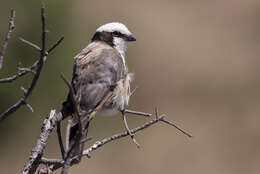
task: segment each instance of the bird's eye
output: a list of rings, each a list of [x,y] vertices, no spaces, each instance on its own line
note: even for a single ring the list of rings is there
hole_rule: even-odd
[[[121,33],[117,31],[113,31],[115,32],[112,32],[112,35],[117,37],[121,36]]]

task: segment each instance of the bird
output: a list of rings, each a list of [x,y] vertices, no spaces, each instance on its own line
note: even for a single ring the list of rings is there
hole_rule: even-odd
[[[80,109],[84,111],[87,115],[92,112],[105,96],[112,90],[112,95],[103,105],[100,112],[103,115],[114,115],[121,111],[122,112],[128,104],[131,92],[130,91],[130,84],[133,74],[128,72],[128,68],[126,64],[126,53],[128,42],[136,41],[135,37],[124,24],[117,22],[111,22],[98,27],[93,36],[89,44],[77,54],[74,58],[73,74],[71,84],[75,92],[75,97]],[[61,113],[63,118],[65,118],[71,114],[75,123],[70,130],[69,141],[69,147],[72,148],[72,144],[76,142],[76,135],[79,134],[79,129],[78,124],[75,118],[75,108],[71,99],[71,93],[69,93],[66,101],[62,105]],[[74,156],[82,153],[84,144],[74,148],[72,153]],[[89,122],[87,122],[84,129],[88,130]],[[87,137],[87,130],[84,136]]]

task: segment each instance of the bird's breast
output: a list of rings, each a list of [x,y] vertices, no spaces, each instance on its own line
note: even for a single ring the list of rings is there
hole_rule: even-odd
[[[112,97],[106,102],[104,107],[102,109],[102,115],[107,115],[107,116],[116,114],[120,111],[122,111],[129,102],[131,90],[130,92],[130,85],[132,74],[130,73],[128,73],[125,78],[118,81],[117,84],[117,85],[114,90],[113,93]]]

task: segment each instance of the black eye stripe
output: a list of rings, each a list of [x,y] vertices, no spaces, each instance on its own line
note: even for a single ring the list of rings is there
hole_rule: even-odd
[[[115,31],[111,33],[113,34],[112,35],[116,37],[125,37],[125,35],[120,32],[116,31]]]

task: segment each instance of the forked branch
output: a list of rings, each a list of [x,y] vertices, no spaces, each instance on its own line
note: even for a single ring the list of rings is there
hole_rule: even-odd
[[[34,74],[33,78],[28,89],[22,88],[24,95],[13,105],[1,114],[0,115],[0,121],[4,120],[6,118],[11,114],[21,107],[23,105],[27,106],[32,112],[33,108],[27,103],[27,99],[32,92],[35,87],[37,83],[45,61],[50,52],[60,44],[64,38],[65,37],[61,37],[48,51],[45,51],[46,47],[46,28],[45,17],[44,6],[42,6],[41,11],[41,18],[42,24],[41,39],[42,43],[41,48],[35,44],[32,43],[23,39],[21,40],[25,43],[34,48],[38,51],[40,52],[40,56],[39,60],[34,63],[33,65],[28,68],[18,68],[18,73],[15,75],[11,77],[4,79],[0,79],[0,83],[7,82],[11,82],[19,77],[20,77],[30,72]],[[14,10],[12,10],[10,22],[10,26],[12,26],[8,28],[12,28],[13,24],[14,16]],[[4,44],[3,48],[5,48],[3,52],[4,53],[7,46],[8,40],[7,38],[6,44]],[[37,68],[35,72],[33,71],[36,67]],[[8,34],[8,39],[10,36],[10,34]],[[0,56],[4,54],[0,53],[2,54]]]
[[[92,145],[90,147],[83,151],[82,156],[90,157],[90,153],[97,150],[102,147],[106,144],[124,137],[129,136],[129,132],[128,131],[124,131],[126,132],[119,133],[103,139],[99,141],[97,141]],[[147,128],[157,123],[162,122],[169,122],[169,121],[165,119],[165,115],[158,115],[158,109],[157,112],[153,115],[155,115],[155,118],[135,128],[130,130],[130,132],[134,134]],[[42,157],[40,161],[41,164],[44,164],[49,166],[49,170],[54,171],[64,166],[64,161],[59,159],[50,159],[43,157]],[[183,133],[189,137],[192,137],[192,135],[181,129]],[[71,165],[73,165],[76,159],[77,158],[73,158],[71,162]],[[46,169],[42,170],[40,170],[40,173],[43,174]],[[175,127],[174,125],[166,123],[169,125]],[[181,128],[177,127],[179,128],[178,130]]]

